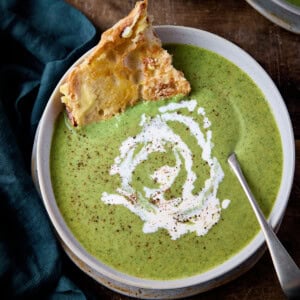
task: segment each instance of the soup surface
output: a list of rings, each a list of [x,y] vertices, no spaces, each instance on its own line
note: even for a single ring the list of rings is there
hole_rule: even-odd
[[[243,192],[227,162],[229,154],[236,152],[251,188],[266,216],[270,213],[280,184],[282,171],[282,153],[280,136],[270,109],[261,92],[250,78],[235,65],[215,53],[189,45],[170,44],[165,46],[172,55],[175,68],[182,70],[192,86],[192,93],[187,97],[154,102],[141,102],[124,113],[109,120],[89,125],[80,129],[70,128],[62,113],[57,121],[51,149],[51,171],[52,183],[58,206],[68,226],[83,247],[102,262],[125,273],[143,278],[160,279],[175,279],[199,274],[225,261],[244,247],[255,237],[259,228],[253,213]],[[171,213],[166,217],[164,207]]]
[[[285,0],[285,1],[294,5],[300,7],[300,0]]]

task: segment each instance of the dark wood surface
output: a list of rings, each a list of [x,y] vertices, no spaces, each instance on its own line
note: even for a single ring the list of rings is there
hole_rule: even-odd
[[[296,262],[300,267],[300,36],[285,30],[270,22],[257,12],[243,0],[149,0],[149,12],[154,18],[154,24],[165,24],[189,26],[209,31],[228,39],[242,48],[261,64],[274,81],[283,96],[292,120],[294,130],[296,150],[296,165],[294,182],[287,210],[278,234],[280,239]],[[285,299],[276,277],[269,254],[266,252],[256,265],[249,271],[234,281],[208,292],[189,298],[190,299],[204,299],[208,300],[217,299],[261,299],[270,300]],[[136,2],[132,0],[66,0],[83,12],[101,32],[105,30],[127,14]],[[98,284],[78,270],[74,266],[70,266],[72,271],[71,277],[79,286],[84,287],[100,299],[132,299],[113,292]]]

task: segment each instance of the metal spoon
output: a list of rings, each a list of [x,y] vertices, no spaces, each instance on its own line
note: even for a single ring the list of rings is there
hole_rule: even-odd
[[[269,249],[274,266],[280,283],[283,291],[286,296],[290,299],[300,299],[300,270],[279,240],[269,224],[267,222],[252,193],[245,179],[237,159],[235,153],[234,153],[229,156],[228,161],[229,164],[233,170],[244,190],[248,198],[256,216],[260,225],[265,236],[266,242]]]

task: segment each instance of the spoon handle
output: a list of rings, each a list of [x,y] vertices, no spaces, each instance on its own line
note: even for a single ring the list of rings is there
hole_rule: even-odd
[[[300,295],[300,270],[286,250],[279,240],[274,232],[270,226],[267,222],[250,189],[240,167],[235,154],[233,152],[228,159],[229,164],[233,170],[244,190],[248,198],[258,220],[260,224],[266,240],[273,262],[276,271],[282,288],[287,297],[291,299],[299,299]]]

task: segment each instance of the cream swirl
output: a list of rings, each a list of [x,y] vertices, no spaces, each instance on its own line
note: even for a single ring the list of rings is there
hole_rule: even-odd
[[[147,233],[155,232],[160,228],[166,229],[173,240],[189,232],[195,232],[199,236],[205,235],[213,225],[219,221],[221,210],[220,202],[217,196],[218,187],[224,176],[221,166],[216,157],[212,157],[212,131],[208,129],[212,124],[206,116],[204,109],[200,107],[196,110],[197,114],[202,116],[202,132],[198,122],[192,116],[177,113],[179,109],[186,109],[191,112],[195,111],[197,104],[197,100],[188,100],[177,103],[173,103],[160,107],[159,112],[155,117],[150,118],[143,114],[140,122],[141,132],[134,137],[128,137],[120,146],[120,155],[116,157],[110,171],[110,175],[119,175],[121,179],[121,187],[117,188],[117,194],[110,194],[103,192],[101,200],[108,204],[123,205],[141,218],[144,222],[143,231]],[[176,161],[174,166],[164,165],[148,176],[158,184],[158,188],[143,187],[143,193],[134,189],[132,183],[134,171],[142,162],[146,161],[151,153],[157,152],[166,153],[166,148],[171,146]],[[189,130],[190,134],[195,138],[202,151],[202,160],[208,164],[210,177],[205,180],[203,187],[198,194],[193,194],[194,186],[197,177],[193,170],[193,153],[180,136],[174,132],[168,124],[169,121],[182,123]],[[165,199],[165,193],[172,185],[183,166],[186,172],[186,179],[182,187],[182,193],[175,198]]]

